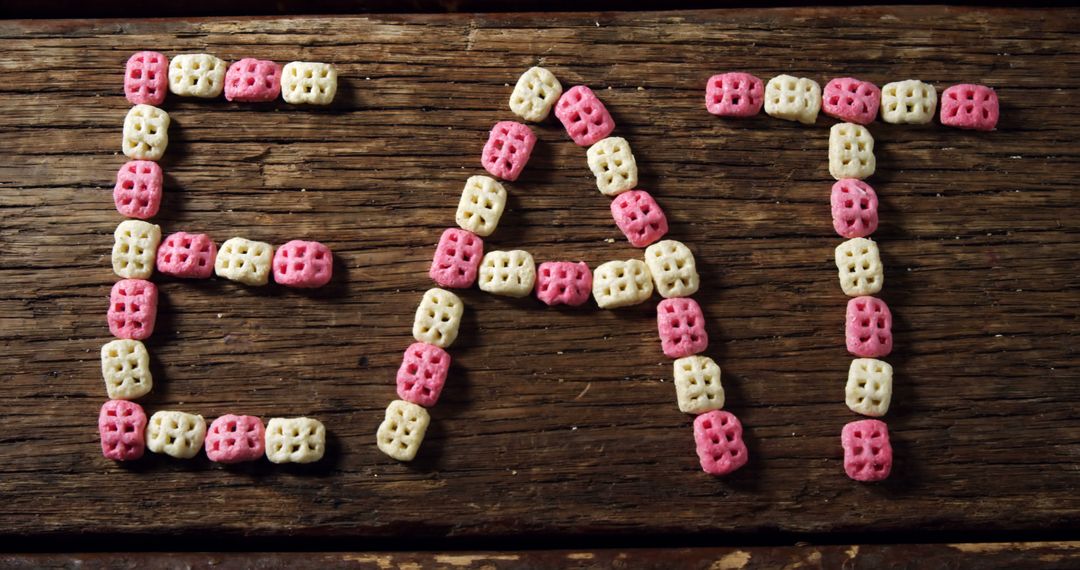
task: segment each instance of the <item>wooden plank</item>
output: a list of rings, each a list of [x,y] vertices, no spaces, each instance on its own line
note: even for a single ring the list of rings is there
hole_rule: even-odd
[[[10,79],[0,86],[0,362],[5,429],[0,438],[1,525],[8,536],[79,532],[321,537],[437,536],[444,537],[858,532],[1060,530],[1080,524],[1077,352],[1078,113],[1073,92],[1080,86],[1077,12],[908,7],[705,11],[670,13],[392,16],[178,21],[12,21],[0,23],[0,67]],[[449,383],[420,458],[408,466],[385,459],[372,444],[384,405],[394,397],[393,380],[437,236],[451,222],[463,179],[480,171],[477,155],[492,122],[511,117],[505,102],[519,72],[541,61],[567,84],[588,83],[600,93],[638,157],[643,183],[667,210],[674,238],[692,244],[706,285],[700,295],[732,410],[746,425],[752,463],[730,478],[704,477],[693,454],[690,419],[676,410],[669,362],[659,351],[651,303],[626,310],[544,310],[531,299],[513,301],[466,291],[468,310]],[[94,417],[104,398],[96,352],[109,335],[104,321],[112,230],[120,220],[109,198],[124,113],[119,76],[128,53],[145,47],[175,53],[206,50],[229,60],[245,57],[333,61],[341,69],[341,92],[330,110],[168,99],[173,119],[162,227],[271,241],[308,237],[325,241],[340,259],[334,284],[312,293],[160,279],[162,308],[151,348],[156,384],[148,409],[175,408],[203,414],[311,415],[323,420],[332,432],[328,458],[314,467],[290,468],[261,463],[232,467],[157,457],[117,466],[99,456]],[[878,234],[887,270],[885,297],[897,317],[896,395],[889,417],[898,461],[890,481],[880,485],[855,484],[842,474],[839,432],[854,417],[844,406],[843,296],[832,263],[826,118],[813,129],[765,117],[729,122],[704,113],[703,82],[712,73],[729,69],[828,77],[852,74],[878,82],[918,76],[940,87],[969,80],[998,88],[1004,113],[999,131],[980,135],[941,127],[876,125],[883,224]],[[580,150],[551,122],[536,128],[541,140],[490,248],[526,248],[539,259],[582,259],[591,264],[638,255],[611,224],[607,199],[596,192]]]

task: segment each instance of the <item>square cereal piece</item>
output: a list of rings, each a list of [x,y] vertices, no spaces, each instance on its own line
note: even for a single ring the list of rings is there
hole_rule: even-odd
[[[156,254],[161,238],[161,231],[159,226],[138,220],[127,220],[118,224],[114,234],[114,243],[111,258],[114,271],[119,277],[145,279],[152,275],[155,264]]]
[[[272,61],[245,58],[231,64],[226,72],[224,89],[225,97],[228,101],[251,102],[262,102],[273,101],[279,96],[281,88],[281,66]]]
[[[464,310],[464,304],[458,296],[451,292],[437,288],[432,288],[425,292],[415,314],[413,328],[413,336],[416,341],[431,344],[444,349],[451,345],[457,337]]]
[[[767,114],[780,119],[799,122],[805,124],[814,124],[821,106],[821,90],[819,85],[813,80],[806,78],[798,78],[788,75],[779,75],[769,80],[766,86],[764,107]]]
[[[169,67],[169,87],[171,92],[180,96],[189,96],[203,98],[213,98],[218,96],[222,93],[226,71],[226,65],[224,61],[210,54],[201,53],[197,54],[183,54],[174,56]]]
[[[541,301],[550,306],[562,304],[573,306],[579,306],[585,303],[589,298],[593,280],[591,271],[585,262],[544,262],[537,268],[537,280],[536,295]]]
[[[107,391],[108,397],[113,400],[132,400],[143,396],[150,392],[153,385],[148,353],[143,343],[137,340],[127,339],[118,339],[105,344],[101,349],[101,368]]]
[[[725,475],[734,471],[745,465],[748,459],[748,452],[742,437],[743,429],[738,419],[731,413],[719,410],[713,410],[697,416],[694,422],[694,434],[697,454],[702,468],[705,472],[714,475]]]
[[[556,105],[555,115],[562,123],[568,134],[578,146],[590,146],[611,134],[615,126],[614,121],[604,105],[588,86],[574,86],[563,94]]]
[[[587,162],[590,169],[596,178],[597,186],[601,193],[608,196],[615,196],[632,189],[638,184],[638,172],[635,158],[627,141],[621,137],[609,137],[599,141],[590,147],[587,152]]]
[[[477,175],[471,177],[467,180],[460,199],[455,218],[456,222],[462,229],[484,237],[491,235],[495,230],[507,203],[507,194],[504,188],[498,181],[486,176]]]
[[[287,286],[301,288],[316,288],[326,285],[332,277],[333,257],[330,248],[316,241],[292,240],[277,248],[273,260],[273,274],[275,282]]]
[[[156,268],[158,272],[175,277],[204,279],[210,277],[213,272],[217,251],[216,245],[207,234],[191,234],[184,232],[177,232],[166,237],[157,250]]]
[[[397,393],[400,399],[422,406],[431,407],[437,402],[444,386],[451,361],[450,355],[443,349],[433,345],[417,342],[409,346],[404,353],[403,360],[396,377]]]
[[[207,457],[212,461],[227,464],[257,460],[264,454],[265,446],[265,429],[261,420],[256,416],[227,414],[216,419],[211,423],[205,439],[205,449]]]
[[[864,182],[856,179],[841,179],[832,186],[830,202],[834,229],[841,236],[846,238],[865,237],[870,235],[877,229],[879,221],[878,214],[878,199],[873,188]]]
[[[883,361],[871,358],[861,358],[852,360],[849,370],[848,380],[845,390],[845,400],[847,405],[852,411],[866,416],[879,417],[883,416],[887,413],[891,401],[893,374],[892,366]]]
[[[159,210],[163,192],[163,176],[161,168],[157,163],[152,161],[134,160],[124,164],[118,171],[113,193],[114,203],[118,212],[127,217],[145,220],[155,216]]]
[[[718,365],[711,358],[704,356],[689,356],[675,360],[674,365],[674,383],[676,388],[679,411],[690,414],[699,414],[712,410],[722,409],[725,402],[725,395],[721,382],[721,371]]]
[[[152,51],[141,51],[133,54],[127,61],[125,73],[124,88],[126,99],[134,105],[140,104],[159,105],[164,101],[165,95],[168,90],[168,60],[163,54]]]
[[[619,260],[606,262],[595,269],[592,289],[594,298],[600,308],[606,308],[610,309],[639,304],[647,300],[653,294],[653,282],[646,264],[640,260],[633,259],[624,261]]]
[[[878,248],[875,242],[866,238],[853,238],[837,246],[835,253],[835,262],[838,269],[840,282],[843,292],[849,296],[871,295],[879,292],[883,286],[884,278],[883,266],[881,262]]]
[[[168,129],[171,121],[168,113],[156,107],[140,104],[131,108],[125,118],[123,129],[122,151],[128,157],[133,159],[157,161],[162,157],[168,145]]]
[[[551,108],[561,96],[563,92],[561,85],[553,73],[543,67],[532,67],[520,76],[510,97],[509,105],[512,112],[526,121],[537,122],[544,120],[548,115]]]
[[[674,298],[661,301],[657,307],[657,317],[658,329],[663,351],[666,356],[677,359],[693,355],[704,351],[708,345],[708,337],[705,327],[705,320],[699,304],[691,298]]]
[[[102,450],[104,457],[117,461],[135,460],[141,458],[145,451],[145,431],[147,423],[147,418],[141,406],[133,402],[122,400],[110,400],[100,408],[98,424]]]
[[[828,82],[824,89],[822,109],[829,116],[851,123],[866,125],[874,121],[878,113],[881,96],[880,89],[872,83],[849,77],[835,78]]]
[[[876,168],[876,158],[874,154],[874,139],[865,127],[851,123],[837,123],[831,127],[829,141],[829,172],[837,180],[848,178],[864,179],[873,175]]]
[[[313,62],[290,62],[282,69],[281,90],[282,97],[287,103],[296,104],[328,105],[333,101],[337,88],[337,70],[332,64]]]
[[[148,338],[154,330],[158,297],[158,291],[155,284],[149,281],[137,279],[125,279],[115,283],[111,290],[109,307],[107,317],[110,331],[113,336],[123,339],[142,340]]]
[[[748,73],[736,72],[713,75],[707,82],[705,99],[707,111],[712,114],[720,116],[741,117],[747,117],[755,115],[761,110],[764,100],[764,85],[762,80]]]
[[[483,240],[471,232],[454,228],[449,228],[444,231],[437,246],[429,271],[429,277],[442,287],[457,288],[468,288],[475,282],[483,254]]]
[[[386,409],[384,419],[377,431],[377,446],[385,454],[399,461],[407,462],[415,458],[430,422],[430,417],[426,409],[418,405],[400,400],[395,400],[389,404]]]
[[[888,83],[882,88],[881,113],[882,120],[888,123],[899,124],[924,124],[932,121],[937,105],[937,95],[936,90],[932,85],[916,80],[904,80],[904,81]]]
[[[291,463],[303,464],[319,461],[325,454],[326,434],[325,427],[320,421],[305,417],[273,418],[266,424],[265,437],[265,453],[270,462],[278,464]]]
[[[665,235],[668,230],[668,224],[664,212],[648,192],[641,190],[633,190],[621,194],[612,201],[610,208],[617,226],[627,238],[630,243],[636,247],[646,247]]]
[[[849,423],[843,427],[841,441],[844,452],[844,466],[846,474],[853,480],[865,482],[879,481],[888,477],[891,471],[893,456],[887,425],[879,420],[869,419]]]
[[[682,243],[674,240],[664,240],[647,247],[645,253],[645,260],[654,281],[658,293],[664,298],[687,297],[697,292],[699,285],[699,278],[694,257],[689,248]]]
[[[860,296],[849,300],[846,311],[845,328],[846,345],[849,352],[857,356],[866,357],[879,357],[888,355],[891,351],[893,345],[892,330],[892,315],[886,303],[880,299],[869,296]]]
[[[997,95],[993,89],[983,85],[967,84],[959,84],[947,88],[942,94],[942,98],[940,120],[943,125],[966,129],[989,131],[994,130],[999,118],[999,104]]]
[[[194,457],[202,448],[206,432],[206,422],[202,416],[178,411],[158,411],[151,416],[146,429],[146,436],[147,446],[150,451],[156,453],[163,453],[176,458],[187,459]]]
[[[244,238],[234,237],[223,243],[215,259],[215,272],[217,276],[251,286],[262,286],[268,283],[271,270],[273,246],[268,243],[249,240]]]
[[[486,171],[502,180],[515,181],[520,175],[527,163],[537,140],[535,135],[527,125],[510,121],[503,121],[495,124],[489,133],[489,137],[482,151],[482,164]]]
[[[534,287],[536,276],[535,262],[531,254],[522,250],[512,250],[510,251],[493,251],[484,255],[479,271],[479,288],[486,292],[518,298],[530,295]]]

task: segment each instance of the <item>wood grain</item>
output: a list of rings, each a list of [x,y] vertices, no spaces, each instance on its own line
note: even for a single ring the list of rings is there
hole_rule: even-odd
[[[174,536],[412,537],[721,535],[731,540],[754,533],[1061,531],[1080,525],[1077,321],[1078,218],[1080,57],[1077,12],[912,7],[745,10],[626,14],[444,15],[177,21],[11,21],[1,23],[0,148],[0,408],[0,527],[6,536],[87,533]],[[733,476],[716,480],[699,472],[689,422],[676,408],[669,361],[659,352],[652,303],[621,311],[543,309],[533,299],[507,300],[467,290],[467,311],[449,382],[418,461],[404,466],[382,456],[372,444],[410,328],[434,244],[452,216],[465,177],[482,172],[477,157],[491,123],[511,117],[505,103],[518,73],[537,62],[553,69],[565,85],[588,83],[601,95],[638,158],[644,188],[654,192],[671,220],[671,237],[691,244],[701,268],[703,306],[732,411],[746,424],[751,463]],[[262,463],[233,467],[152,457],[118,466],[100,457],[94,418],[105,397],[96,353],[109,336],[105,319],[112,228],[120,221],[110,197],[126,104],[120,90],[123,65],[130,52],[147,47],[171,54],[206,50],[230,61],[242,57],[335,62],[341,73],[341,91],[328,110],[171,98],[163,229],[208,232],[218,243],[234,235],[276,243],[303,237],[326,242],[340,259],[332,285],[314,292],[162,279],[158,331],[150,341],[156,390],[143,404],[204,414],[309,415],[323,419],[332,434],[328,458],[314,467],[288,468]],[[997,88],[1003,109],[999,131],[977,134],[940,127],[874,124],[883,222],[877,235],[887,269],[884,296],[896,316],[896,402],[888,416],[897,458],[893,476],[882,485],[855,484],[843,475],[838,433],[854,416],[844,405],[843,305],[832,259],[826,117],[813,128],[772,119],[722,120],[703,111],[703,84],[710,74],[735,68],[766,77],[785,72],[819,80],[850,74],[879,83],[916,76],[939,87],[974,81]],[[640,254],[623,241],[587,171],[584,155],[554,123],[536,127],[540,142],[489,247],[529,249],[538,260],[581,259],[592,265]]]

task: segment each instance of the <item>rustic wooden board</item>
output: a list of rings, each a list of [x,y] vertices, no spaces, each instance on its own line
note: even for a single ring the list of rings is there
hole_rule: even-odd
[[[90,533],[457,537],[681,534],[846,532],[1060,530],[1080,524],[1077,343],[1078,157],[1079,18],[1075,12],[919,8],[713,10],[686,13],[401,16],[190,21],[16,21],[0,23],[0,67],[8,79],[0,87],[0,317],[3,429],[0,439],[0,527],[6,535]],[[731,478],[707,478],[696,465],[689,418],[676,411],[670,368],[657,343],[652,303],[621,311],[543,309],[532,299],[509,301],[472,290],[451,377],[420,458],[409,466],[386,459],[372,444],[384,405],[394,397],[393,380],[438,233],[450,224],[464,177],[479,173],[478,152],[493,121],[512,118],[505,104],[518,73],[541,61],[567,84],[588,83],[600,93],[638,157],[643,187],[655,192],[672,222],[671,237],[692,244],[706,285],[700,295],[732,410],[745,422],[752,462]],[[209,232],[219,242],[235,234],[276,243],[303,236],[326,241],[340,259],[332,285],[312,293],[158,279],[164,299],[151,349],[157,386],[144,405],[204,414],[311,415],[323,419],[332,434],[327,460],[312,467],[221,466],[157,457],[118,466],[100,458],[94,419],[104,396],[96,352],[109,335],[104,321],[112,230],[120,220],[110,200],[126,103],[120,91],[123,64],[129,52],[147,47],[175,53],[206,50],[229,60],[245,57],[333,61],[341,70],[341,92],[329,110],[168,99],[172,116],[163,229]],[[838,433],[852,415],[842,401],[848,361],[841,336],[844,304],[831,259],[836,243],[828,214],[827,118],[810,128],[761,116],[740,121],[718,119],[703,111],[703,83],[711,73],[732,69],[827,78],[848,73],[878,82],[918,76],[940,87],[967,80],[997,87],[1004,111],[999,131],[980,135],[940,127],[875,125],[883,222],[878,234],[887,270],[885,297],[897,317],[896,394],[888,419],[898,459],[885,485],[859,485],[843,476]],[[597,263],[639,254],[621,239],[576,147],[551,123],[537,127],[540,142],[490,248],[526,248],[540,260],[570,258]]]

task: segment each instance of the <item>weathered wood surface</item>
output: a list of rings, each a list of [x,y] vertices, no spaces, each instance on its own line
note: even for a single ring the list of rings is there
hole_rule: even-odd
[[[457,537],[681,534],[842,532],[1060,530],[1080,525],[1077,343],[1078,162],[1080,63],[1077,12],[914,8],[715,10],[683,13],[406,16],[184,21],[15,21],[0,23],[0,242],[0,409],[0,527],[6,536],[81,531],[97,533]],[[509,300],[471,291],[450,379],[418,461],[404,466],[382,456],[372,444],[422,289],[433,245],[452,217],[464,178],[482,172],[477,159],[491,123],[512,117],[505,104],[518,73],[541,61],[567,84],[589,83],[607,104],[638,157],[643,187],[654,192],[672,220],[671,237],[690,243],[700,264],[712,355],[722,365],[730,409],[745,422],[752,462],[735,475],[718,480],[701,474],[694,455],[690,419],[676,410],[669,362],[659,351],[652,303],[621,311],[543,309],[535,300]],[[165,168],[164,229],[209,232],[219,243],[233,234],[278,243],[301,236],[325,241],[340,259],[333,284],[314,293],[158,278],[164,298],[151,348],[156,387],[143,404],[204,414],[312,415],[330,427],[330,452],[322,464],[296,469],[261,463],[230,468],[153,456],[127,466],[100,458],[94,418],[105,396],[96,352],[109,337],[103,313],[113,277],[107,260],[118,215],[110,201],[124,113],[120,76],[128,53],[146,47],[172,54],[205,50],[229,60],[245,57],[331,61],[341,70],[341,92],[329,110],[171,98],[164,105],[174,120]],[[737,68],[766,78],[783,71],[819,80],[850,74],[879,83],[916,76],[940,87],[967,80],[997,87],[1004,111],[998,132],[977,134],[942,127],[874,125],[883,223],[877,237],[887,269],[885,297],[896,316],[896,393],[888,420],[897,456],[893,477],[882,485],[860,485],[843,476],[838,433],[854,416],[842,402],[848,362],[841,333],[845,302],[832,261],[826,117],[813,128],[772,119],[722,120],[704,112],[703,87],[709,74]],[[490,248],[527,248],[538,260],[581,259],[591,264],[638,255],[620,236],[585,166],[584,153],[552,122],[536,128],[541,141],[522,180],[510,185],[511,203]]]

